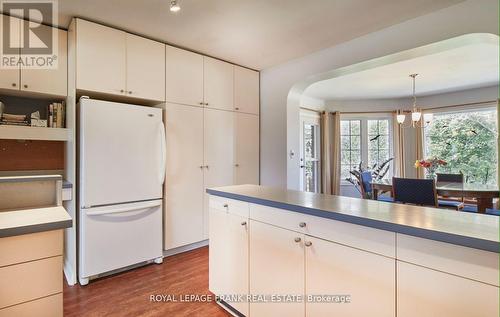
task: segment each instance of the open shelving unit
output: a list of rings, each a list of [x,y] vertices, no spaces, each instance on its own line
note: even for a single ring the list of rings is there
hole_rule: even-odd
[[[71,130],[66,128],[54,128],[40,127],[22,126],[0,125],[0,139],[32,140],[57,141],[72,141],[73,137],[73,134]]]

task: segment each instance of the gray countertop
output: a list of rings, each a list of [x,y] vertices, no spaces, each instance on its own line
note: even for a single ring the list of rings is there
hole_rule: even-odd
[[[55,206],[53,207],[24,209],[0,212],[0,238],[25,234],[68,228],[72,226],[72,219],[62,206]]]
[[[499,232],[499,216],[475,214],[450,210],[380,202],[371,200],[319,194],[252,185],[240,185],[207,189],[207,193],[218,196],[249,202],[311,215],[365,226],[420,237],[469,247],[493,252],[500,253]]]

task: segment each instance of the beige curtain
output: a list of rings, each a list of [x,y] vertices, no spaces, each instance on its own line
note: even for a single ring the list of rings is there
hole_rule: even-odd
[[[424,159],[423,142],[424,134],[423,136],[424,129],[416,129],[415,133],[416,149],[415,154],[416,152],[416,159],[414,160],[420,160]],[[424,172],[424,168],[417,168],[416,172],[417,178],[423,178],[425,177]]]
[[[394,175],[397,177],[405,177],[406,160],[405,153],[404,130],[402,126],[397,122],[397,112],[393,112],[393,141],[394,163]]]
[[[340,113],[338,112],[333,113],[327,112],[323,112],[321,115],[321,192],[327,194],[338,195],[340,192]]]

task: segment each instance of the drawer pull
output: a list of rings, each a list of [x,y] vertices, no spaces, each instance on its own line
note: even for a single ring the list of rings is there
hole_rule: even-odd
[[[297,237],[293,240],[297,243],[299,243],[301,240],[301,238],[299,237]]]
[[[300,222],[299,225],[300,228],[302,228],[306,227],[306,223],[304,222]]]
[[[246,223],[248,222],[245,221],[241,222],[241,224],[242,226],[246,226],[248,224]]]
[[[312,242],[311,241],[307,241],[303,244],[307,247],[308,247],[312,246]]]
[[[228,204],[224,204],[223,206],[224,208],[228,208],[229,207]]]

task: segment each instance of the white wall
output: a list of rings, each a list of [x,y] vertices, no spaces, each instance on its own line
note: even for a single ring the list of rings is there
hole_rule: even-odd
[[[301,94],[308,85],[299,84],[309,77],[345,66],[428,44],[469,33],[489,33],[498,34],[498,0],[470,0],[381,30],[315,53],[263,71],[261,73],[261,183],[265,185],[294,188],[298,188],[299,182],[299,176],[295,174],[299,163],[297,155],[291,160],[287,154],[291,150],[298,151],[299,145],[299,139],[296,134],[298,130],[299,120],[299,111]],[[287,172],[290,174],[287,181]]]

